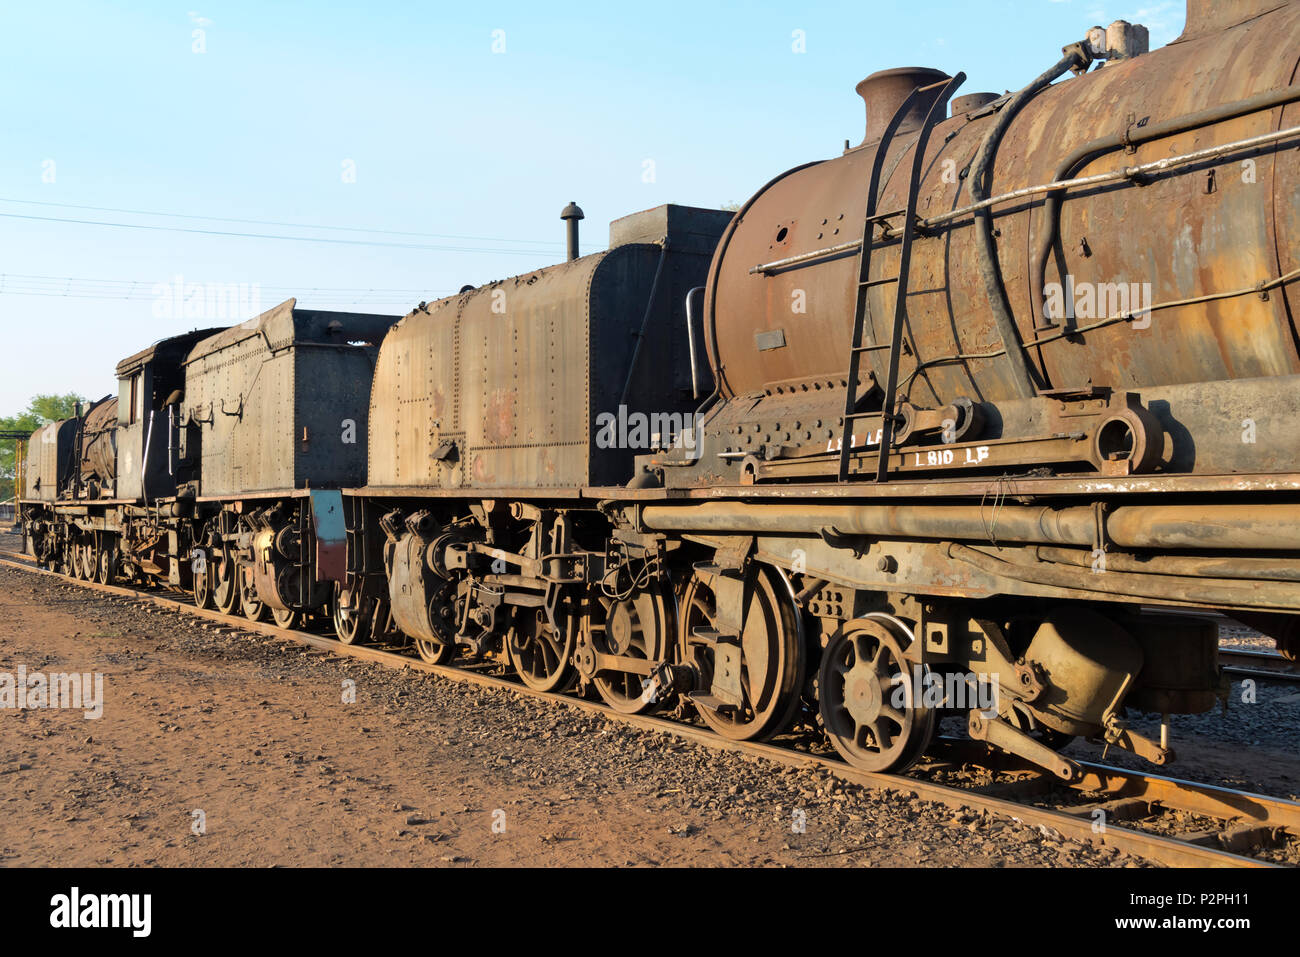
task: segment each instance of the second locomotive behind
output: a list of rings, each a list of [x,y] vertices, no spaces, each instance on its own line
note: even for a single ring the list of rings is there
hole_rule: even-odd
[[[47,567],[105,583],[120,579],[164,584],[192,592],[197,604],[256,620],[268,615],[286,627],[326,610],[347,569],[341,488],[366,480],[369,383],[379,343],[396,317],[304,310],[292,300],[233,328],[201,330],[164,340],[118,363],[119,397],[102,401],[77,417],[45,427],[33,436],[23,512],[29,552]]]

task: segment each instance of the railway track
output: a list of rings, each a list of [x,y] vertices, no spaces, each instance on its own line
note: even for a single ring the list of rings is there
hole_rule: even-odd
[[[1248,649],[1219,647],[1219,658],[1225,672],[1238,677],[1293,683],[1300,683],[1300,665],[1275,652]]]
[[[967,741],[940,741],[939,759],[924,763],[907,776],[867,772],[794,743],[737,742],[722,738],[704,728],[661,717],[620,714],[598,701],[532,690],[518,682],[480,671],[428,663],[390,648],[350,645],[311,632],[290,630],[202,609],[173,595],[78,580],[37,567],[26,556],[0,550],[0,565],[60,580],[102,593],[137,600],[264,635],[395,668],[425,672],[459,682],[502,689],[591,713],[640,729],[669,733],[680,739],[801,769],[819,768],[848,783],[943,804],[955,810],[978,811],[1016,820],[1068,839],[1109,846],[1162,865],[1186,867],[1277,867],[1300,843],[1300,802],[1086,762],[1084,777],[1068,785],[1038,772],[1003,761]],[[965,766],[978,765],[1004,776],[986,787],[953,786],[930,779]]]

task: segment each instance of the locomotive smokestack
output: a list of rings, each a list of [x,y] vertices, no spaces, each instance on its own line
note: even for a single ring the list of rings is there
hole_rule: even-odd
[[[939,70],[916,67],[906,67],[876,72],[863,80],[855,88],[864,101],[866,109],[866,134],[861,146],[879,141],[892,118],[915,88],[927,86],[948,79],[948,75]],[[898,128],[898,132],[905,132],[919,128],[940,90],[936,88],[927,95],[918,98]]]
[[[572,201],[561,213],[561,219],[566,222],[567,245],[567,260],[572,261],[579,258],[579,221],[585,218],[583,211]]]

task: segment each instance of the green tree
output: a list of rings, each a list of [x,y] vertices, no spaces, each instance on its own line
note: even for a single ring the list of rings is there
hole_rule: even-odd
[[[34,397],[25,411],[14,416],[0,417],[0,432],[19,432],[28,436],[43,425],[71,417],[75,411],[77,403],[87,404],[84,398],[74,393],[64,395],[44,394]],[[5,440],[0,442],[0,501],[7,501],[14,496],[15,441]]]

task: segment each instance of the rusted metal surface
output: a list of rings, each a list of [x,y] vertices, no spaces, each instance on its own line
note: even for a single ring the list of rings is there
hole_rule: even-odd
[[[378,345],[398,317],[304,310],[292,299],[263,314],[196,344],[185,360],[185,394],[173,422],[180,459],[199,468],[196,494],[206,497],[239,497],[250,493],[306,488],[334,488],[365,483],[370,381]]]
[[[1187,576],[1161,576],[1113,571],[1107,567],[1103,585],[1107,594],[1151,601],[1180,601],[1193,594],[1207,605],[1234,606],[1288,610],[1300,607],[1300,587],[1291,582],[1229,581]],[[1018,563],[976,548],[950,543],[946,550],[948,556],[971,565],[992,576],[1064,588],[1076,587],[1083,583],[1078,568],[1070,565],[1055,565],[1049,562]]]
[[[949,78],[941,70],[918,67],[903,67],[878,71],[860,82],[855,89],[864,102],[866,113],[866,134],[860,146],[877,143],[897,110],[903,106],[915,89],[938,84]],[[937,88],[915,99],[906,116],[902,118],[896,130],[899,135],[917,132],[921,127],[932,105],[936,102],[940,92]]]
[[[693,410],[684,300],[689,289],[702,284],[716,240],[730,217],[717,211],[667,206],[616,221],[611,227],[611,249],[434,302],[404,318],[386,339],[376,371],[371,414],[378,427],[371,436],[371,486],[378,489],[404,486],[429,489],[531,487],[538,490],[627,481],[636,449],[625,442],[604,443],[599,435],[603,416],[669,414],[685,415]]]
[[[81,475],[81,483],[90,498],[114,498],[116,483],[117,457],[116,432],[118,421],[118,397],[110,397],[94,405],[86,415],[83,429]]]
[[[1073,499],[1101,496],[1139,496],[1151,494],[1182,496],[1221,492],[1244,493],[1260,496],[1260,502],[1283,497],[1290,493],[1300,493],[1300,473],[1253,473],[1230,476],[1188,476],[1154,475],[1113,478],[1097,476],[1060,478],[1043,474],[1013,478],[907,478],[873,490],[872,499],[894,499],[985,498],[992,495]],[[541,499],[600,501],[615,499],[631,502],[745,499],[779,502],[810,497],[809,487],[797,484],[774,484],[766,486],[742,486],[738,484],[716,484],[698,488],[630,488],[618,485],[588,486],[546,491]],[[349,495],[367,494],[379,498],[459,498],[465,493],[457,489],[429,489],[411,486],[401,487],[344,490]],[[849,485],[815,486],[815,497],[832,500],[857,499],[862,495],[861,487]],[[536,497],[536,489],[517,487],[494,489],[496,495],[513,498]]]
[[[1148,303],[1179,301],[1250,286],[1296,269],[1300,229],[1295,144],[1283,141],[1187,166],[1148,179],[1068,191],[1046,281],[1115,298],[1120,284],[1151,284],[1140,293]],[[711,273],[705,312],[712,362],[723,371],[724,396],[761,392],[775,382],[839,382],[848,364],[853,298],[853,243],[860,242],[873,144],[868,141],[841,157],[785,174],[760,192],[741,214]],[[1080,145],[1295,84],[1300,3],[1267,3],[1246,11],[1239,26],[1222,27],[1238,17],[1195,5],[1185,39],[1168,47],[1056,83],[1030,98],[1008,128],[992,162],[991,194],[1054,181],[1061,160]],[[1094,385],[1133,390],[1300,374],[1294,282],[1283,290],[1191,304],[1154,313],[1147,327],[1124,322],[1056,338],[1024,352],[1039,391]],[[921,406],[942,405],[962,396],[999,405],[1020,395],[1019,380],[1006,354],[978,262],[975,221],[969,216],[934,230],[914,246],[902,394]],[[1021,343],[1035,342],[1043,301],[1036,298],[1032,256],[1043,234],[1041,195],[992,208],[998,270]],[[1001,110],[987,106],[941,124],[927,153],[920,199],[922,219],[972,202],[968,170]],[[1294,103],[1183,131],[1093,158],[1073,172],[1084,176],[1267,134],[1297,125]],[[886,161],[896,168],[878,204],[885,210],[903,207],[911,146],[903,138]],[[894,292],[884,283],[872,289],[868,342],[887,343]],[[752,275],[753,266],[839,246],[842,252]],[[834,418],[835,402],[823,394],[804,396],[805,418]],[[878,248],[872,277],[898,274],[896,243]],[[783,331],[784,348],[756,350],[755,333]],[[883,381],[887,354],[864,352],[864,362]],[[868,99],[869,129],[878,129],[889,109]],[[931,365],[909,378],[918,364],[956,355],[987,356]],[[1274,456],[1295,459],[1294,446],[1274,441]],[[1081,309],[1065,328],[1089,324]],[[1236,443],[1243,459],[1255,452]]]
[[[70,419],[43,426],[30,437],[25,464],[25,498],[32,501],[53,502],[59,498],[63,489],[67,487],[75,466],[77,422]]]
[[[1098,510],[1082,506],[1062,508],[1017,506],[1001,503],[976,507],[961,505],[885,505],[753,504],[742,502],[718,502],[692,505],[646,505],[640,514],[647,527],[671,531],[816,533],[829,528],[844,534],[913,538],[1088,545],[1098,542]],[[1122,506],[1102,515],[1104,540],[1122,547],[1180,549],[1300,550],[1300,505]]]

